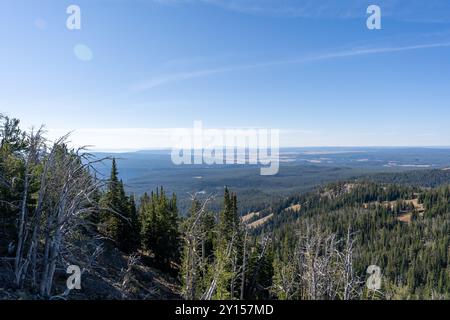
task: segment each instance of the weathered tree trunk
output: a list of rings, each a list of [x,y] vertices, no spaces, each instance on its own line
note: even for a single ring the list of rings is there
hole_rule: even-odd
[[[248,231],[246,230],[244,238],[243,258],[242,270],[241,279],[241,285],[240,300],[244,300],[245,296],[245,280],[246,282],[245,276],[246,270],[247,250],[247,239]]]
[[[17,244],[15,262],[14,267],[15,265],[15,282],[18,287],[22,287],[23,282],[23,278],[22,269],[23,271],[22,257],[23,247],[25,240],[24,241],[25,226],[27,211],[28,192],[29,184],[29,163],[27,159],[26,170],[25,169],[24,183],[24,189],[22,198],[22,202],[19,220],[18,240]]]
[[[96,210],[97,206],[92,198],[94,191],[98,189],[98,184],[93,179],[89,172],[93,162],[97,162],[102,160],[90,161],[88,155],[80,154],[83,149],[69,151],[64,143],[66,136],[56,142],[50,152],[47,152],[39,131],[29,136],[30,146],[25,157],[25,165],[24,187],[21,206],[18,219],[18,235],[16,253],[14,260],[15,282],[18,287],[24,287],[25,281],[29,281],[31,288],[35,288],[39,285],[39,291],[42,297],[50,297],[57,266],[62,263],[62,248],[67,248],[67,237],[75,233],[88,215]],[[41,161],[44,165],[40,178],[37,200],[32,211],[28,212],[33,167]]]

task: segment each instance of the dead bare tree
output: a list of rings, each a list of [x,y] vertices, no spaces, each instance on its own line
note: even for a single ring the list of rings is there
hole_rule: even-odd
[[[26,273],[26,268],[28,260],[24,260],[23,255],[28,238],[28,234],[29,228],[27,228],[28,216],[29,216],[27,204],[28,204],[30,184],[32,179],[31,174],[32,169],[39,162],[41,150],[45,147],[45,142],[42,135],[42,128],[35,132],[33,130],[28,137],[28,150],[24,155],[25,171],[23,181],[23,190],[18,222],[18,237],[16,249],[16,254],[14,266],[15,274],[15,282],[18,287],[23,287],[24,276]],[[40,193],[39,200],[42,200]],[[38,207],[40,202],[38,200]]]
[[[300,282],[298,288],[303,298],[315,300],[322,299],[341,299],[348,300],[358,297],[360,293],[359,289],[361,283],[354,273],[353,266],[353,249],[355,241],[350,226],[345,240],[340,239],[333,233],[327,234],[322,231],[319,226],[313,227],[307,223],[306,228],[306,234],[299,239],[296,251],[297,271]]]
[[[56,268],[61,261],[64,250],[69,247],[65,244],[73,235],[79,232],[81,227],[86,223],[86,218],[96,210],[94,195],[101,183],[92,178],[90,171],[94,163],[102,160],[95,160],[82,148],[74,150],[68,150],[66,145],[67,135],[57,140],[51,148],[47,148],[40,129],[35,133],[31,133],[29,137],[29,146],[25,159],[26,164],[22,202],[19,218],[18,236],[15,263],[15,279],[17,287],[23,287],[26,281],[30,281],[31,287],[37,287],[39,282],[39,291],[41,296],[50,297]],[[30,187],[33,170],[38,164],[43,167],[39,175],[39,189],[37,193],[37,201],[35,205],[29,207]]]
[[[311,230],[311,228],[308,224],[306,235],[300,242],[298,249],[298,259],[300,274],[300,278],[303,279],[303,286],[306,291],[306,297],[313,300],[322,299],[328,296],[333,293],[333,289],[335,285],[333,279],[335,268],[334,268],[336,245],[335,235],[324,236],[320,229]]]
[[[241,285],[240,300],[244,300],[245,296],[245,280],[246,282],[245,275],[247,267],[247,242],[248,232],[247,227],[245,233],[244,237],[243,256],[242,270],[241,273]]]
[[[127,265],[126,270],[124,267],[121,271],[122,277],[121,287],[122,297],[124,299],[128,298],[128,294],[130,290],[130,288],[135,280],[133,277],[133,269],[137,264],[140,260],[140,258],[138,254],[133,254],[128,257],[127,261]]]
[[[56,192],[51,202],[53,208],[47,216],[47,226],[44,232],[45,236],[45,247],[42,267],[43,271],[41,278],[40,291],[41,295],[46,296],[50,295],[52,285],[57,261],[63,241],[72,232],[76,229],[83,217],[92,213],[96,209],[93,205],[93,193],[97,190],[98,186],[92,182],[92,178],[87,169],[91,164],[90,162],[84,163],[80,160],[80,150],[77,150],[74,154],[62,152],[51,175],[56,178],[53,182]],[[53,148],[59,148],[58,145]]]
[[[230,257],[231,268],[230,291],[230,295],[233,300],[235,296],[236,298],[236,293],[238,289],[237,287],[239,284],[239,279],[242,279],[242,272],[244,272],[243,259],[243,253],[241,245],[242,238],[239,235],[245,232],[241,231],[237,231],[236,237],[236,241],[239,245],[233,245]],[[241,223],[240,223],[237,229],[241,230],[246,227]],[[242,289],[242,282],[241,284],[239,289]],[[239,296],[243,293],[241,292]],[[245,282],[244,285],[245,288]]]
[[[354,237],[355,233],[351,231],[351,226],[349,225],[347,232],[344,249],[343,251],[339,253],[341,261],[341,270],[343,286],[342,300],[350,300],[354,298],[358,298],[361,294],[361,285],[363,282],[356,276],[354,272],[353,262],[354,256],[353,258],[354,245],[356,241]]]
[[[183,237],[185,244],[185,253],[183,269],[184,284],[183,293],[183,297],[188,300],[192,300],[197,298],[197,292],[198,280],[200,269],[206,266],[205,245],[205,239],[206,235],[201,223],[207,208],[213,197],[211,196],[208,197],[200,203],[197,198],[198,194],[190,195],[193,204],[199,203],[199,205],[195,207],[190,218],[188,219],[186,229]]]

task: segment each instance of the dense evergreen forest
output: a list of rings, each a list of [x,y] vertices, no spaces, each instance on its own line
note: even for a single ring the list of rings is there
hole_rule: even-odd
[[[280,279],[285,274],[301,274],[302,266],[297,266],[295,260],[300,252],[316,237],[319,254],[330,237],[338,242],[336,246],[338,251],[347,252],[350,240],[352,244],[352,269],[357,279],[355,283],[365,283],[367,277],[366,272],[369,265],[376,265],[381,268],[383,279],[381,290],[376,294],[376,298],[395,299],[412,299],[449,298],[450,290],[450,189],[448,185],[433,189],[427,189],[366,182],[368,183],[344,183],[330,185],[316,192],[294,199],[301,202],[302,208],[296,212],[287,209],[281,209],[272,221],[263,228],[262,232],[273,231],[274,242],[279,244],[275,249],[275,262],[279,273],[274,279]],[[305,294],[304,286],[297,284],[290,288],[278,283],[278,295],[283,297],[302,298]],[[372,297],[365,287],[356,285],[355,297]],[[320,297],[332,298],[327,292],[320,292]],[[325,279],[322,286],[326,287]]]
[[[156,298],[217,299],[450,299],[450,181],[442,170],[379,176],[333,183],[274,203],[270,206],[242,217],[239,213],[239,195],[226,186],[223,191],[220,210],[210,206],[213,197],[202,194],[192,194],[189,212],[179,212],[176,194],[168,194],[163,187],[140,195],[126,194],[115,159],[98,159],[91,156],[85,149],[69,149],[66,136],[51,144],[45,138],[44,129],[25,132],[20,129],[18,120],[1,116],[0,133],[0,299],[68,299],[75,298],[152,299]],[[66,270],[69,265],[78,265],[83,275],[82,291],[66,289]],[[369,291],[366,283],[370,275],[366,270],[374,264],[381,269],[381,288]],[[109,177],[100,177],[94,166],[99,160],[111,164]]]

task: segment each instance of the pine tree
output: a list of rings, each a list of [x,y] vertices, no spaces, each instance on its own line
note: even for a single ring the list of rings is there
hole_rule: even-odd
[[[130,253],[138,249],[139,242],[136,238],[135,232],[140,229],[134,201],[132,201],[126,196],[124,188],[123,181],[119,180],[116,160],[113,158],[110,177],[106,192],[102,195],[101,203],[103,210],[102,214],[103,226],[104,224],[103,230],[118,246],[122,250],[127,253]]]
[[[141,234],[141,239],[143,248],[153,253],[157,263],[166,268],[170,267],[171,262],[179,263],[180,255],[180,244],[179,221],[176,196],[174,195],[169,199],[166,195],[162,187],[158,189],[155,194],[153,191],[149,197],[146,193],[141,199],[140,214],[142,223]]]
[[[240,294],[241,283],[239,282],[242,278],[241,273],[243,245],[243,233],[237,208],[237,196],[230,193],[226,186],[224,193],[224,198],[222,211],[220,212],[218,226],[218,238],[215,250],[215,257],[216,259],[214,273],[217,273],[217,283],[216,292],[213,298],[220,299],[229,299],[238,298]]]
[[[129,197],[125,197],[126,203],[126,207],[124,208],[124,212],[126,215],[126,221],[123,223],[121,223],[120,238],[119,242],[121,248],[124,252],[129,253],[134,252],[139,249],[140,245],[140,222],[138,217],[135,203],[133,194]]]
[[[19,120],[5,117],[0,114],[0,119],[3,123],[0,123],[0,201],[0,243],[0,254],[13,254],[14,243],[17,238],[17,206],[22,199],[23,183],[25,168],[25,164],[21,154],[26,153],[27,143],[25,137],[25,133],[19,127]],[[37,176],[34,172],[39,170],[39,165],[33,168],[33,176]],[[32,186],[31,194],[35,191],[36,186]],[[33,199],[29,199],[31,203]]]

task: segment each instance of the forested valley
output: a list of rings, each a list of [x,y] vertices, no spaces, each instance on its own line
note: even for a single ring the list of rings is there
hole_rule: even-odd
[[[44,129],[21,131],[18,120],[1,116],[0,133],[0,299],[286,299],[290,300],[415,299],[450,299],[450,182],[442,169],[354,179],[319,186],[312,191],[293,195],[256,212],[239,214],[239,194],[233,193],[232,186],[224,187],[219,210],[211,208],[212,195],[192,193],[190,210],[181,213],[177,206],[177,195],[167,193],[163,186],[140,195],[127,194],[120,176],[120,170],[114,158],[98,159],[84,149],[71,149],[68,135],[55,142],[47,141]],[[67,288],[67,267],[79,266],[82,276],[81,289]],[[381,286],[375,290],[366,284],[372,275],[370,266],[379,267]],[[99,176],[95,164],[100,161],[111,166],[109,177]]]

